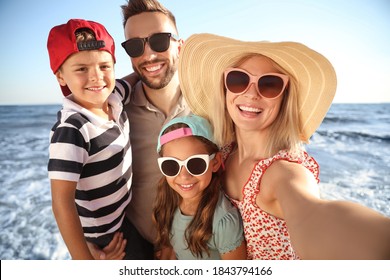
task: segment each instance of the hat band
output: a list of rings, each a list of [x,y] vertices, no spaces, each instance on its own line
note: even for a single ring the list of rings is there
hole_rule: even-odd
[[[79,42],[78,41],[77,46],[79,51],[90,50],[98,50],[105,47],[105,41],[101,40],[89,40],[91,41]]]
[[[191,128],[180,128],[165,134],[160,137],[160,142],[161,146],[173,140],[180,138],[189,136],[193,136],[193,134]]]

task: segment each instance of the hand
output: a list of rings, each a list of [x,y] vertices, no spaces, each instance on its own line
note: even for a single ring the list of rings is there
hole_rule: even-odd
[[[102,249],[98,248],[96,245],[89,242],[87,242],[87,244],[91,253],[95,260],[121,260],[123,259],[125,255],[125,251],[124,250],[126,246],[127,240],[123,239],[123,233],[119,232],[116,232],[112,240],[107,246]]]
[[[155,252],[155,258],[158,260],[176,260],[176,255],[173,249],[173,247],[164,247],[160,250]]]

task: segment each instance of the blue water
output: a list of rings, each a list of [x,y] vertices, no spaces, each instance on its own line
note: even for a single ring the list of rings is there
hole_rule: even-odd
[[[61,106],[0,106],[0,259],[70,259],[57,227],[51,209],[50,185],[47,176],[48,141],[50,129],[56,119],[56,113]],[[333,104],[320,128],[313,136],[307,150],[320,163],[320,186],[323,198],[356,201],[390,217],[390,104],[363,105],[359,104]]]

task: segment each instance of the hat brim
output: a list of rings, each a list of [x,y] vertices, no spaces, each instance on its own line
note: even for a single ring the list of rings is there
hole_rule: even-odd
[[[232,66],[245,56],[252,54],[260,54],[270,58],[283,68],[298,81],[298,103],[301,122],[300,133],[303,141],[307,141],[319,126],[323,120],[333,100],[336,90],[336,76],[333,66],[324,56],[302,44],[294,42],[246,42],[211,34],[204,33],[191,35],[185,42],[181,50],[178,71],[182,93],[193,113],[209,119],[209,113],[215,105],[212,101],[213,95],[223,91],[223,71]]]

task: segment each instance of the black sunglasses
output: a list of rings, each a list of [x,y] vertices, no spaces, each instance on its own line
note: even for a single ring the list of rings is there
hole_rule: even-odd
[[[147,41],[152,50],[158,52],[164,52],[169,48],[170,44],[170,39],[179,40],[177,36],[171,33],[155,33],[148,37],[142,38],[133,38],[129,39],[121,44],[122,46],[130,57],[139,57],[144,53],[145,47]]]

